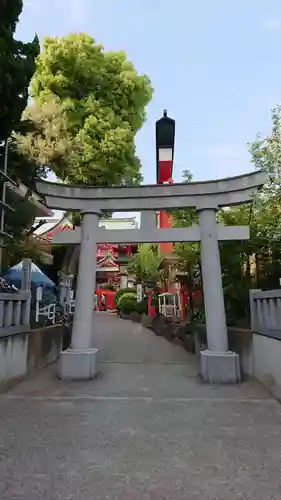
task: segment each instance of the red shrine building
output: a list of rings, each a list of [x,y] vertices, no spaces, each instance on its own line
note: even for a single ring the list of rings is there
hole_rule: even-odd
[[[124,288],[130,284],[130,277],[127,272],[127,266],[131,256],[137,252],[137,244],[126,245],[114,244],[115,245],[103,244],[97,245],[97,288],[106,285],[112,285],[117,288],[121,287]],[[67,214],[60,218],[49,218],[39,227],[35,230],[34,235],[40,244],[43,254],[50,257],[45,259],[45,263],[51,263],[52,243],[52,238],[55,231],[62,231],[73,230],[74,226]],[[100,226],[109,229],[136,229],[138,226],[135,217],[130,217],[126,218],[100,219]],[[76,269],[79,253],[79,246],[75,247],[72,246],[65,249],[65,253],[62,267],[65,273],[70,274],[76,274]]]

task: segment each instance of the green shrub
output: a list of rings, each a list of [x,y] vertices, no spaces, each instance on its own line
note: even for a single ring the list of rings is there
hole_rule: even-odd
[[[190,312],[188,316],[188,320],[191,322],[205,323],[205,312],[203,308],[199,308],[201,309],[196,309]]]
[[[120,306],[121,312],[128,315],[134,311],[135,311],[136,307],[136,299],[130,298],[128,297],[123,299],[122,302]]]
[[[134,288],[123,288],[125,289],[121,289],[116,293],[115,298],[115,304],[118,309],[119,307],[119,301],[120,297],[127,293],[135,293],[136,295],[136,289]]]
[[[137,297],[136,293],[131,292],[127,292],[120,297],[118,301],[118,306],[121,310],[122,308],[122,304],[124,300],[130,299],[135,301],[136,303]]]
[[[141,301],[136,303],[136,311],[140,314],[147,314],[148,312],[148,304],[147,297],[146,297]]]

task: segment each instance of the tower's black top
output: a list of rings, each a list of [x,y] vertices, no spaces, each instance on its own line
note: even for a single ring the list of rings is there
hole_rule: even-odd
[[[167,111],[165,108],[163,112],[163,117],[156,121],[156,151],[157,173],[157,181],[159,176],[158,174],[159,164],[158,166],[159,160],[159,148],[168,149],[172,148],[172,158],[174,158],[174,153],[175,131],[175,120],[167,116]]]

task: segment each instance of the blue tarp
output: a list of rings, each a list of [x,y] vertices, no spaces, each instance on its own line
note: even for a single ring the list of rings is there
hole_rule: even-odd
[[[43,288],[43,296],[50,295],[55,297],[56,286],[54,282],[44,274],[41,270],[36,264],[32,263],[31,270],[31,288],[33,293],[39,286]],[[8,282],[14,285],[18,288],[20,288],[21,284],[22,261],[11,268],[5,273],[4,277]]]

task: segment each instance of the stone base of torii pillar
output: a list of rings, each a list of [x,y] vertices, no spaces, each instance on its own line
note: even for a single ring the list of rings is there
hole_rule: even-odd
[[[241,382],[241,375],[239,355],[231,351],[225,352],[214,352],[209,350],[205,350],[200,352],[200,367],[201,377],[203,381],[213,384],[235,384]]]
[[[98,357],[99,353],[99,350],[94,348],[84,349],[86,350],[77,349],[73,349],[71,348],[61,352],[60,357],[58,363],[58,377],[63,380],[90,380],[95,378],[99,371],[99,361]]]

